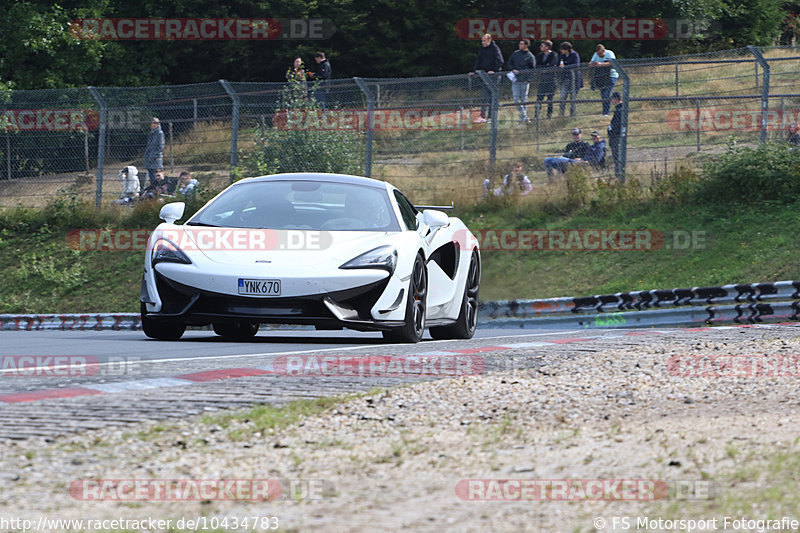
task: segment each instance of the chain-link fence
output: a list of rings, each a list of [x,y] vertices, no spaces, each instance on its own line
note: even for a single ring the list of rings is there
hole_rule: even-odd
[[[167,177],[188,170],[206,186],[219,189],[235,177],[279,171],[327,170],[360,173],[392,182],[410,193],[418,203],[449,202],[451,198],[481,197],[484,178],[498,183],[518,160],[534,185],[558,181],[560,172],[577,165],[605,180],[658,179],[681,165],[696,167],[731,144],[754,146],[767,141],[787,139],[787,127],[798,122],[800,111],[800,52],[793,47],[745,48],[712,53],[653,59],[620,58],[610,64],[619,76],[612,79],[610,69],[591,66],[585,57],[578,68],[535,69],[527,74],[528,92],[524,103],[515,102],[508,72],[407,79],[352,78],[325,82],[264,83],[223,81],[193,85],[129,88],[114,87],[12,92],[2,106],[0,150],[0,206],[43,205],[57,196],[83,196],[101,205],[115,200],[123,188],[117,172],[126,165],[138,166],[142,188],[150,181],[143,158],[152,116],[160,118],[164,139],[162,166]],[[581,129],[581,142],[606,144],[605,160],[590,163],[560,160],[567,144],[577,139],[572,130]],[[516,80],[517,101],[524,95],[525,73]],[[609,102],[612,92],[619,92],[623,100],[617,107]],[[616,112],[613,132],[608,129]]]

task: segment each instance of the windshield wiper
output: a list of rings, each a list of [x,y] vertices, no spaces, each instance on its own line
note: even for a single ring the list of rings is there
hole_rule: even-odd
[[[222,227],[221,226],[214,224],[196,221],[191,221],[186,223],[186,225],[195,226],[218,227]]]

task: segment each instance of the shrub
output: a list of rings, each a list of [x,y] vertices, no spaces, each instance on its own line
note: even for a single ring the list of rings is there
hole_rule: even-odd
[[[243,164],[243,175],[250,176],[286,172],[325,172],[364,175],[365,142],[363,133],[357,131],[309,129],[301,130],[281,129],[274,127],[265,131],[256,144],[256,148],[251,153],[242,156]],[[325,113],[314,100],[309,101],[296,98],[287,98],[287,108],[305,113]]]
[[[749,148],[739,149],[731,142],[727,152],[712,163],[706,165],[703,170],[704,180],[698,185],[697,196],[700,201],[719,203],[732,203],[762,201],[789,203],[796,201],[797,192],[800,188],[800,153],[797,148],[790,150],[786,143],[767,143],[755,149]]]

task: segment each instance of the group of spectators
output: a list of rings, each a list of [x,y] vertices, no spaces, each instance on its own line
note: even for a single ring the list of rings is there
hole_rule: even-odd
[[[553,49],[553,42],[547,38],[539,43],[539,53],[535,55],[529,50],[531,41],[525,38],[519,40],[518,47],[505,63],[501,50],[490,34],[483,34],[480,46],[471,75],[480,70],[490,75],[507,69],[507,77],[511,80],[513,99],[519,111],[521,122],[528,122],[527,107],[529,89],[532,78],[538,73],[537,99],[535,106],[535,118],[538,119],[543,102],[547,99],[547,118],[552,118],[553,102],[557,87],[560,88],[560,115],[564,116],[567,100],[571,100],[571,113],[574,114],[577,94],[584,84],[580,66],[582,61],[570,42],[566,41],[560,44],[558,54]],[[602,44],[598,44],[589,64],[592,69],[591,88],[601,92],[602,106],[602,115],[609,116],[610,96],[619,76],[618,72],[611,67],[610,60],[617,59],[613,51],[606,49]],[[491,101],[492,91],[488,86],[483,85],[483,101],[479,117],[475,119],[475,123],[483,123],[491,119],[488,109]]]
[[[327,102],[327,88],[325,84],[331,77],[332,72],[330,62],[327,60],[324,52],[318,51],[313,56],[317,67],[313,70],[306,69],[302,57],[298,56],[294,57],[292,66],[287,71],[285,77],[287,82],[289,82],[288,91],[290,99],[295,100],[306,100],[308,97],[308,81],[316,81],[318,82],[311,96],[325,110]]]
[[[122,183],[124,189],[114,204],[130,204],[141,199],[154,199],[164,197],[178,197],[184,199],[190,199],[194,197],[198,183],[188,171],[181,172],[178,178],[170,178],[165,176],[163,166],[163,152],[165,144],[165,137],[158,118],[154,116],[151,122],[151,130],[148,136],[144,156],[144,165],[148,172],[148,185],[142,189],[137,167],[133,165],[126,166],[118,172],[118,176]]]

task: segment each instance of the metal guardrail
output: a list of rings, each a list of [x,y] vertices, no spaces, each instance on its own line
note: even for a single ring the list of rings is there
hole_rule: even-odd
[[[770,283],[736,284],[717,286],[636,291],[592,296],[486,302],[479,305],[479,322],[488,325],[506,327],[582,327],[586,328],[649,327],[673,325],[706,325],[730,323],[751,324],[773,321],[800,321],[800,281],[780,281]],[[142,326],[139,313],[99,313],[95,314],[0,314],[0,330],[137,330]]]
[[[500,326],[539,327],[575,327],[598,328],[621,327],[650,327],[666,325],[704,325],[728,323],[751,324],[772,321],[798,320],[800,312],[800,281],[780,281],[770,283],[736,284],[717,286],[638,291],[580,297],[503,301],[482,303],[479,308],[479,319]]]
[[[97,313],[92,314],[0,314],[0,330],[121,330],[125,329],[134,330],[139,329],[141,325],[140,313]]]

